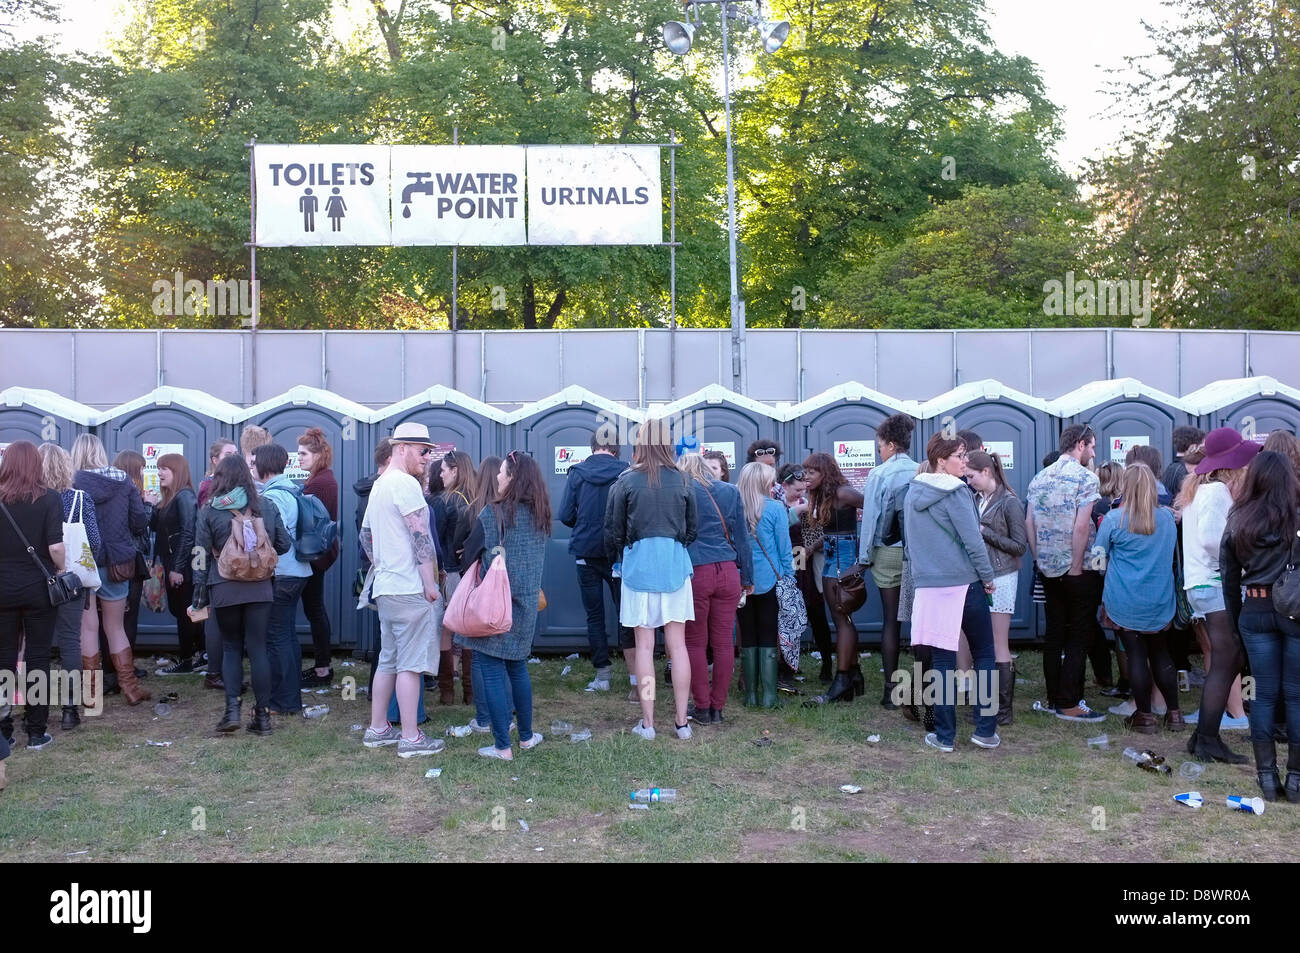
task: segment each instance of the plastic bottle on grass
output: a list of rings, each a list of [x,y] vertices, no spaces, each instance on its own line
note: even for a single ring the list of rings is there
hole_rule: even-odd
[[[665,802],[672,802],[676,800],[677,793],[676,789],[647,788],[638,790],[632,793],[631,800],[640,803]]]

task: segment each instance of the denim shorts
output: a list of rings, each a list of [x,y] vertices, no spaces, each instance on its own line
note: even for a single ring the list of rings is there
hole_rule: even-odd
[[[838,579],[847,570],[855,565],[857,561],[857,537],[853,535],[835,535],[827,534],[824,538],[824,546],[825,562],[822,573],[823,578],[829,578]]]
[[[1205,585],[1191,588],[1186,590],[1187,600],[1193,611],[1193,619],[1204,619],[1208,613],[1226,611],[1226,607],[1222,586]]]
[[[130,581],[114,582],[110,580],[108,569],[101,567],[98,571],[101,582],[100,586],[96,591],[97,598],[102,601],[118,601],[127,599],[130,587]]]

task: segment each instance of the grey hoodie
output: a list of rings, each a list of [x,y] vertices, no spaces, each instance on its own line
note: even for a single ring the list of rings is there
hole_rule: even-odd
[[[979,519],[968,488],[962,480],[946,474],[926,474],[915,476],[905,498],[904,517],[906,553],[916,588],[934,588],[968,585],[978,580],[987,583],[994,582],[994,573],[980,529]]]

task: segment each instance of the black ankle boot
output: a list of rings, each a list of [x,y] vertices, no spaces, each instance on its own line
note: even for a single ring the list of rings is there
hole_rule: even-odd
[[[258,735],[267,735],[271,733],[273,729],[269,707],[259,707],[254,709],[254,714],[248,726],[247,730]]]
[[[71,730],[77,728],[81,723],[81,719],[79,710],[77,706],[62,706],[61,730]]]
[[[233,698],[227,697],[225,713],[216,730],[223,733],[230,733],[238,730],[240,726],[241,704],[241,699],[237,697]]]
[[[1275,743],[1271,740],[1266,741],[1252,741],[1254,751],[1257,773],[1257,781],[1264,800],[1272,802],[1277,800],[1282,789],[1282,784],[1277,769]]]
[[[815,697],[804,703],[804,707],[812,707],[833,702],[851,702],[855,696],[852,677],[850,672],[838,671],[835,675],[826,693]]]
[[[1237,754],[1227,747],[1217,733],[1211,736],[1203,735],[1198,731],[1193,736],[1189,750],[1198,760],[1203,762],[1216,761],[1231,764],[1245,764],[1250,760],[1243,755]]]
[[[853,688],[855,697],[865,696],[865,679],[860,665],[855,665],[849,672],[852,680]]]

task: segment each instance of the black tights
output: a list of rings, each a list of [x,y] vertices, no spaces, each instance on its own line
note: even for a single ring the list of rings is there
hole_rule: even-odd
[[[1176,674],[1167,639],[1168,630],[1152,634],[1143,634],[1117,628],[1116,632],[1123,642],[1129,661],[1129,679],[1137,712],[1151,714],[1152,678],[1165,699],[1168,710],[1178,710],[1179,704]]]
[[[215,614],[223,640],[223,675],[228,703],[238,699],[242,687],[243,657],[246,650],[250,663],[251,681],[257,707],[262,708],[270,706],[271,679],[269,658],[267,652],[267,636],[271,607],[271,602],[256,602],[217,608]]]
[[[900,596],[900,587],[879,588],[882,602],[883,622],[881,637],[881,649],[884,666],[884,680],[887,691],[892,685],[891,677],[897,669],[900,651],[900,639],[901,625],[898,619]]]
[[[829,664],[833,648],[830,636],[830,631],[826,616],[826,605],[823,595],[816,587],[816,582],[812,569],[803,569],[796,574],[804,600],[815,647],[822,654],[822,663]]]
[[[1244,657],[1244,652],[1239,638],[1226,611],[1209,612],[1204,622],[1210,646],[1210,664],[1203,689],[1198,724],[1198,733],[1207,738],[1217,737],[1233,681],[1240,672]]]
[[[851,618],[836,608],[840,599],[839,580],[831,578],[823,578],[823,584],[825,597],[836,632],[836,667],[838,672],[849,672],[858,666],[857,647],[858,635],[856,627]]]

